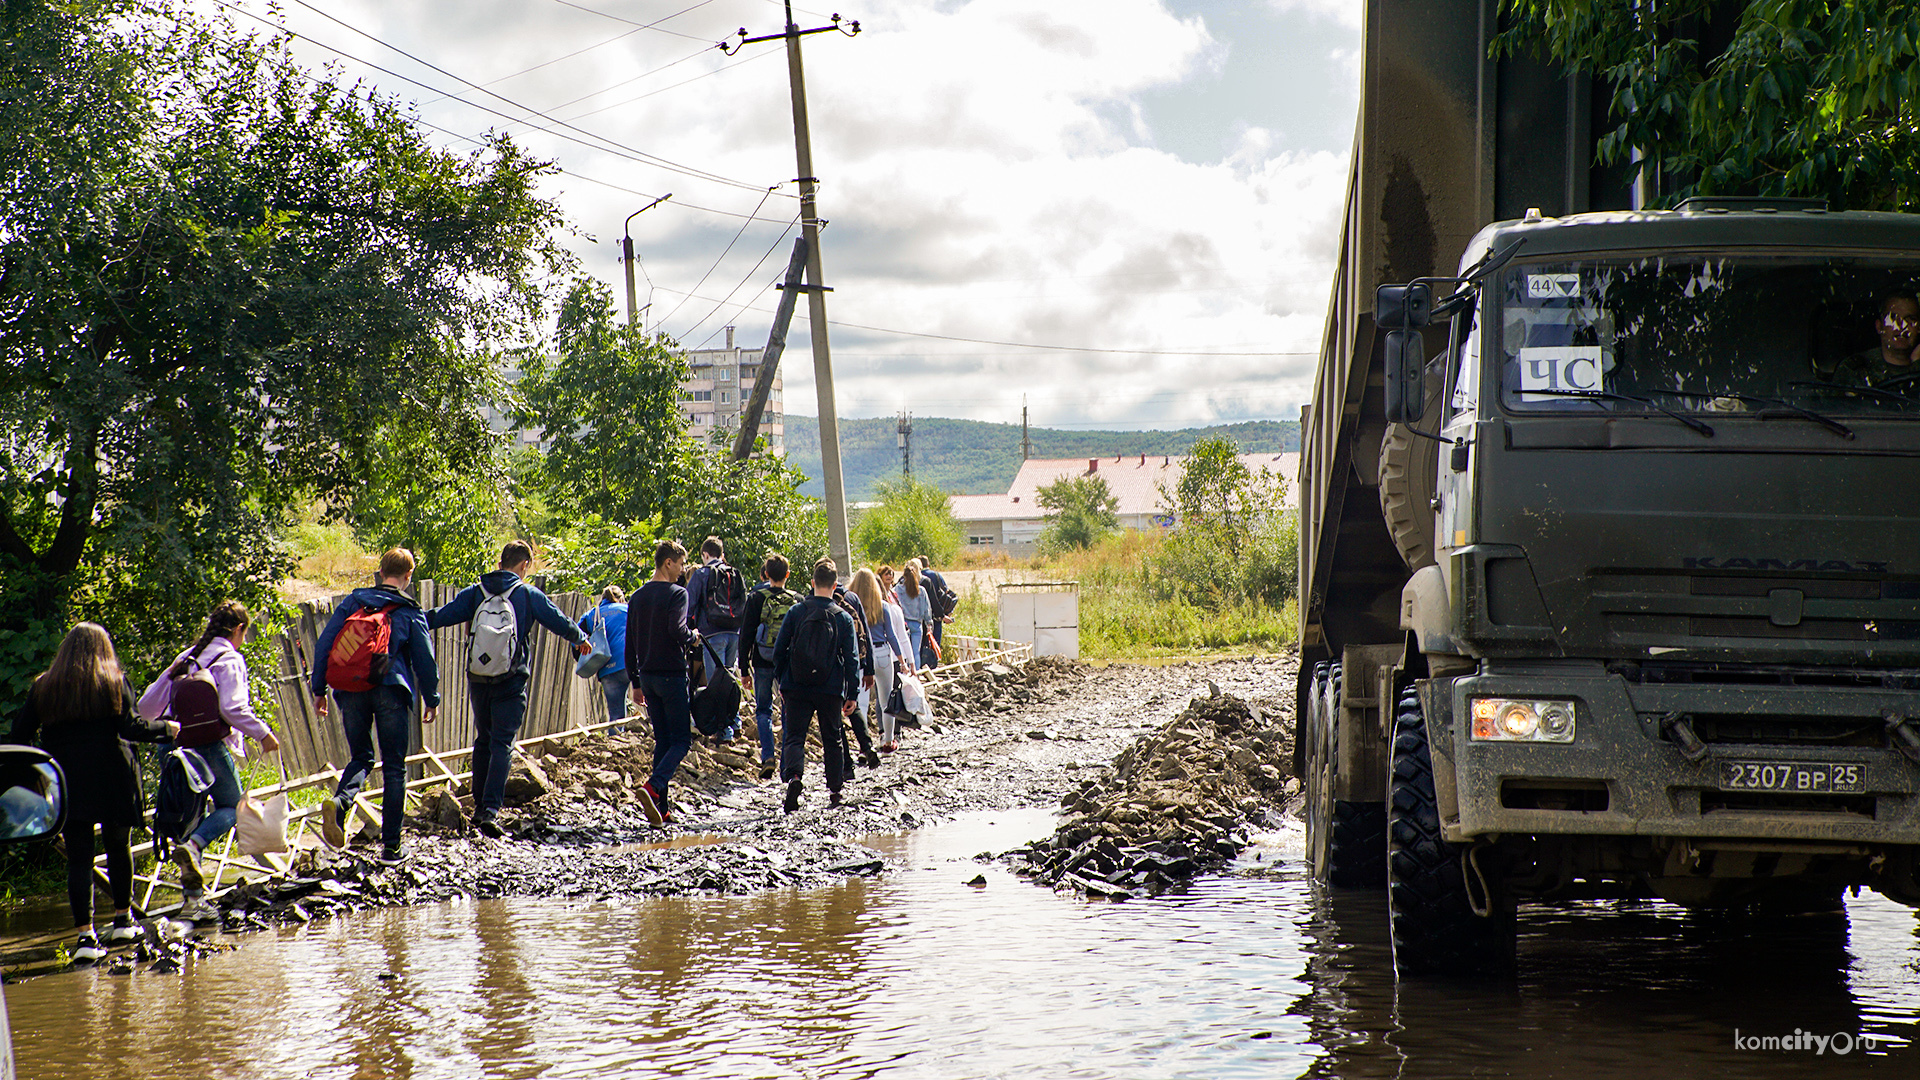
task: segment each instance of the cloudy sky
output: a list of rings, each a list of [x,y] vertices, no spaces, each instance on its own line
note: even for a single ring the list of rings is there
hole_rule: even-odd
[[[862,33],[803,39],[820,213],[839,416],[894,413],[1018,422],[1023,396],[1037,425],[1131,428],[1298,416],[1320,338],[1356,106],[1359,0],[843,0]],[[787,70],[778,40],[724,55],[712,45],[742,27],[757,35],[782,28],[779,0],[280,0],[199,0],[285,22],[303,59],[412,103],[450,148],[471,151],[463,138],[503,129],[563,169],[545,185],[578,230],[570,242],[584,268],[622,292],[621,220],[662,193],[674,198],[632,221],[649,321],[688,347],[717,346],[731,323],[741,344],[764,344],[798,213]],[[788,412],[814,414],[815,392],[804,302],[782,363]],[[794,14],[802,28],[824,25],[835,9],[810,0]]]

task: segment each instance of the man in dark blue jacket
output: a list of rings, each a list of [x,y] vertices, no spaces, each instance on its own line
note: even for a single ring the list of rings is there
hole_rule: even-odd
[[[774,672],[783,690],[782,778],[788,783],[784,807],[789,814],[799,808],[808,734],[813,715],[819,715],[826,779],[831,806],[841,806],[845,767],[849,759],[843,718],[853,711],[862,680],[856,628],[852,617],[833,600],[838,570],[830,559],[821,559],[812,570],[813,593],[794,607],[784,620],[774,648]]]
[[[543,592],[522,580],[534,561],[531,543],[518,539],[504,546],[498,569],[483,576],[480,582],[461,591],[452,601],[426,614],[428,628],[465,624],[469,626],[468,682],[476,733],[471,765],[475,812],[474,826],[487,837],[503,835],[495,817],[503,804],[512,746],[525,716],[529,663],[528,636],[535,620],[573,644],[576,654],[584,655],[589,650],[586,634],[555,606]],[[503,596],[512,609],[517,637],[509,668],[498,675],[476,674],[486,658],[471,655],[472,621],[487,600]]]
[[[378,585],[353,591],[335,610],[316,645],[311,685],[317,715],[324,719],[328,711],[328,662],[346,618],[361,610],[386,611],[389,629],[387,670],[369,690],[333,689],[351,757],[321,818],[323,836],[332,845],[343,848],[346,840],[343,824],[373,766],[376,738],[382,766],[382,860],[399,862],[409,736],[408,720],[416,695],[424,703],[423,724],[436,720],[439,701],[437,664],[425,616],[415,599],[407,595],[415,564],[411,551],[395,547],[381,557]]]

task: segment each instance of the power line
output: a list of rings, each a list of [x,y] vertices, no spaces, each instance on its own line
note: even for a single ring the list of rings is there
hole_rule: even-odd
[[[694,290],[698,289],[710,276],[717,268],[752,223],[759,210],[773,190],[770,188],[762,197],[761,201],[746,221],[742,225],[714,263],[695,285]],[[667,315],[656,321],[656,326],[663,326],[695,295],[694,291],[683,294],[683,298]]]
[[[685,332],[684,337],[689,337],[728,302],[747,284],[792,232],[799,219],[797,214],[763,255],[728,294],[726,298],[719,303]],[[757,293],[744,302],[734,316],[735,321],[750,304],[768,291],[775,284],[770,278]],[[717,329],[705,338],[696,349],[703,347],[721,330]]]
[[[656,21],[652,24],[637,24],[630,29],[612,37],[545,61],[487,81],[484,85],[491,86],[516,78],[622,40],[633,35],[713,2],[713,0],[699,0],[690,6]],[[708,49],[703,49],[665,67],[669,67],[705,53]],[[637,79],[664,69],[658,68],[635,77]],[[433,104],[452,95],[443,95],[443,98],[423,104]]]
[[[776,52],[767,51],[730,64],[726,64],[697,76],[619,101],[571,116],[568,120],[579,120],[613,109],[622,107],[712,76],[744,66],[764,57],[781,55]],[[575,99],[571,104],[609,91],[628,83],[621,83],[601,91]]]
[[[298,5],[364,38],[504,103],[625,152],[636,160],[696,178],[752,190],[762,190],[759,186],[671,161],[578,127],[486,88],[354,26],[303,0],[292,0]],[[351,55],[308,37],[306,39],[340,55],[437,92],[435,88]],[[529,123],[522,118],[516,118],[463,98],[455,98],[464,104],[490,112],[517,123]],[[604,152],[611,152],[602,147],[583,142],[587,147]],[[564,139],[570,137],[549,128],[541,128]],[[227,0],[214,0],[223,6],[234,8]]]
[[[704,41],[708,39],[659,27],[655,24],[645,24],[566,0],[553,0],[561,5],[605,18],[637,27],[656,29],[661,32],[691,40]],[[704,6],[695,3],[694,7]],[[656,22],[665,22],[665,18]],[[675,16],[667,16],[668,20]]]

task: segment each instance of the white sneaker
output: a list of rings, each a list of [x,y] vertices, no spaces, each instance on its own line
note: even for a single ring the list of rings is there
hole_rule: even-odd
[[[186,898],[174,916],[176,920],[193,923],[202,923],[216,921],[219,916],[219,911],[202,896],[196,895]]]
[[[110,947],[137,941],[144,937],[144,929],[137,923],[125,926],[115,925],[109,927],[102,936],[104,943]]]
[[[82,933],[78,937],[75,947],[71,954],[72,961],[77,964],[82,963],[93,963],[107,956],[107,951],[99,943],[92,933]]]

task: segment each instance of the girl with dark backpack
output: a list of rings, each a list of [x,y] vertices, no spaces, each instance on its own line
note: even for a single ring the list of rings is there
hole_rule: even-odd
[[[130,741],[154,742],[179,734],[176,723],[141,719],[135,712],[135,696],[104,627],[84,621],[68,632],[48,670],[35,679],[9,737],[18,742],[36,743],[55,757],[66,777],[68,799],[63,841],[68,861],[68,903],[80,936],[70,954],[76,962],[95,962],[106,955],[105,946],[135,942],[142,933],[130,914],[133,883],[130,833],[143,822],[144,807],[139,773]],[[97,931],[93,925],[95,826],[100,825],[115,911],[111,925]]]
[[[266,753],[278,752],[280,743],[270,728],[254,714],[250,702],[249,673],[240,649],[251,621],[247,608],[236,601],[225,601],[213,609],[201,637],[147,688],[139,703],[140,717],[151,720],[166,716],[180,725],[179,745],[196,750],[215,778],[207,793],[214,806],[185,842],[175,846],[171,857],[178,866],[184,900],[179,917],[199,922],[213,914],[203,898],[205,882],[200,863],[201,853],[233,828],[242,795],[233,755],[244,756],[245,738],[254,738]]]

